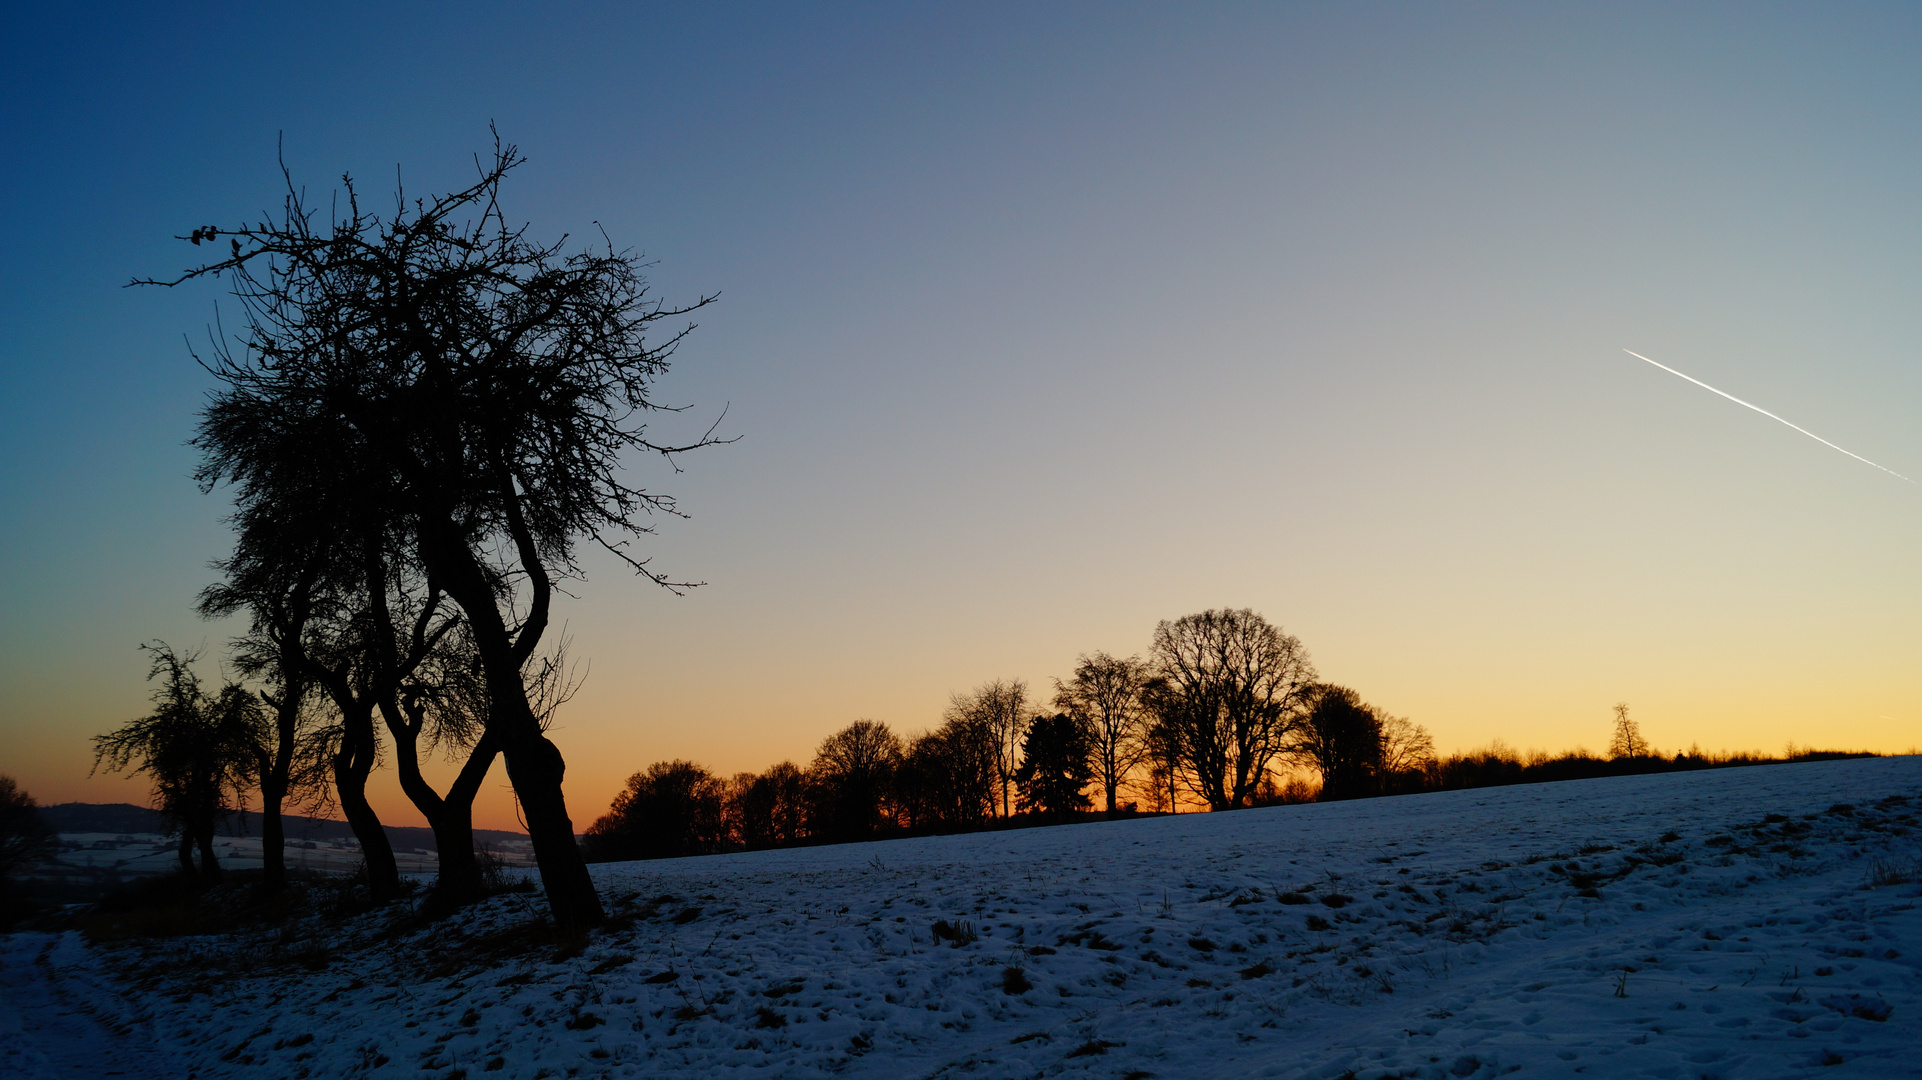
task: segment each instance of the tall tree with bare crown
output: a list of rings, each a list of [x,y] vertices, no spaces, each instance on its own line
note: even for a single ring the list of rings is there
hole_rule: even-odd
[[[1153,637],[1152,659],[1156,672],[1147,697],[1160,723],[1175,742],[1180,762],[1195,790],[1216,811],[1246,806],[1273,761],[1289,749],[1299,729],[1316,672],[1299,639],[1284,633],[1250,609],[1206,611],[1158,624]]]
[[[237,342],[218,337],[206,366],[222,384],[205,411],[198,436],[204,485],[233,484],[240,509],[282,507],[295,489],[322,493],[354,518],[361,551],[404,561],[434,590],[458,604],[484,677],[488,707],[484,734],[499,746],[526,820],[551,913],[559,927],[575,931],[605,921],[562,796],[563,764],[523,677],[542,644],[557,584],[581,575],[576,546],[590,540],[657,584],[680,588],[626,546],[655,513],[676,513],[671,497],[633,485],[623,467],[636,452],[668,457],[715,442],[712,432],[678,444],[650,437],[644,420],[664,409],[651,392],[691,323],[655,342],[645,337],[655,324],[702,306],[671,308],[651,297],[637,255],[612,247],[536,242],[503,214],[502,183],[525,159],[497,139],[471,186],[376,213],[364,208],[347,177],[335,209],[321,216],[289,178],[282,214],[251,226],[199,228],[186,240],[215,243],[223,255],[163,284],[224,277],[245,313]]]

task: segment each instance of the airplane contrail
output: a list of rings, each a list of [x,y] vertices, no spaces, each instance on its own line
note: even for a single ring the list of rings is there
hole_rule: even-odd
[[[1767,410],[1729,394],[1710,385],[1640,354],[1624,348],[1624,352],[1693,383],[1736,403],[1758,412],[1849,456],[1914,485],[1914,480],[1830,442]]]

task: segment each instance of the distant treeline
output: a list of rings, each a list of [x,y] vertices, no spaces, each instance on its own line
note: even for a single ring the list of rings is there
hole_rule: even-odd
[[[1608,752],[1521,753],[1501,745],[1439,758],[1425,728],[1365,703],[1354,690],[1320,682],[1299,641],[1246,609],[1207,611],[1157,626],[1149,658],[1084,655],[1041,708],[1020,680],[996,680],[953,698],[939,728],[903,738],[883,723],[861,719],[826,738],[807,767],[785,761],[759,773],[718,776],[690,760],[664,761],[635,774],[583,839],[591,860],[648,859],[1173,812],[1188,808],[1220,810],[1513,784],[1873,755],[1790,749],[1783,757],[1686,751],[1668,757],[1647,746],[1625,705],[1618,705]]]
[[[1711,754],[1692,749],[1669,756],[1654,752],[1628,757],[1595,756],[1581,749],[1552,756],[1538,750],[1524,755],[1498,743],[1492,747],[1451,755],[1435,762],[1410,785],[1391,785],[1378,794],[1399,794],[1644,774],[1682,772],[1719,768],[1842,759],[1876,757],[1874,752],[1804,749],[1790,749],[1780,756],[1746,752]]]
[[[1164,790],[1154,802],[1158,779],[1147,773],[1129,777],[1127,789],[1144,794],[1148,806],[1131,799],[1112,812],[1091,811],[1084,788],[1070,810],[1049,813],[1024,798],[1013,816],[998,816],[985,803],[973,813],[942,813],[919,787],[931,777],[926,734],[903,741],[877,722],[860,721],[832,737],[815,763],[806,768],[785,761],[760,774],[715,775],[699,764],[683,760],[660,762],[631,777],[608,814],[597,820],[583,839],[591,861],[664,858],[906,836],[1058,824],[1171,813]],[[1793,750],[1777,756],[1754,753],[1646,753],[1631,757],[1598,756],[1580,749],[1552,756],[1540,751],[1523,753],[1500,744],[1428,760],[1411,769],[1375,771],[1370,782],[1346,796],[1331,792],[1317,773],[1269,776],[1246,804],[1252,807],[1595,778],[1878,756],[1868,751]],[[855,783],[836,752],[855,740],[899,749]],[[921,760],[908,764],[917,749]]]

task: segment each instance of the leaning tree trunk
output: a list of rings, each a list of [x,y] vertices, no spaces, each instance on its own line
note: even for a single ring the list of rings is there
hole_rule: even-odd
[[[556,927],[566,933],[581,933],[607,921],[566,809],[563,788],[565,764],[559,749],[546,737],[528,701],[514,642],[496,605],[496,591],[473,554],[450,528],[424,530],[422,554],[431,572],[468,616],[487,685],[490,706],[486,732],[497,741],[526,821],[544,891]]]
[[[508,773],[525,816],[544,890],[557,927],[568,932],[584,931],[605,922],[605,916],[566,809],[562,787],[565,765],[558,748],[540,732],[532,714],[522,699],[519,710],[526,714],[517,738],[506,742],[505,754]]]
[[[400,877],[391,844],[377,815],[366,798],[366,782],[376,759],[376,747],[372,729],[371,709],[357,706],[344,716],[344,729],[340,746],[333,759],[336,793],[341,807],[360,844],[368,875],[371,898],[376,902],[383,903],[399,897],[401,890]]]

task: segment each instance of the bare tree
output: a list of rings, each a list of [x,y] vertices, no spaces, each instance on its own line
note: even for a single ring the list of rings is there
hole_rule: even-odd
[[[988,754],[1001,794],[1001,816],[1012,816],[1014,774],[1019,765],[1021,742],[1031,718],[1028,714],[1025,681],[1018,679],[1004,681],[998,679],[982,685],[969,694],[953,694],[946,720],[972,729],[977,733],[978,744]]]
[[[1141,694],[1150,676],[1148,666],[1137,657],[1116,658],[1104,652],[1079,657],[1073,676],[1066,682],[1056,681],[1055,705],[1076,719],[1088,736],[1096,777],[1104,791],[1106,812],[1111,815],[1117,811],[1118,790],[1125,779],[1142,761],[1148,749],[1144,737],[1147,718]]]
[[[1148,699],[1179,750],[1180,758],[1197,793],[1216,811],[1247,805],[1271,763],[1288,749],[1301,721],[1305,692],[1315,679],[1315,670],[1299,640],[1280,631],[1250,609],[1206,611],[1157,624],[1151,655],[1158,681]]]
[[[998,776],[994,768],[994,752],[983,729],[951,718],[933,731],[914,736],[908,742],[895,785],[896,801],[909,828],[941,830],[979,828],[995,817]]]
[[[478,657],[465,627],[456,623],[429,640],[426,653],[395,692],[378,700],[378,707],[392,741],[397,774],[403,790],[428,823],[435,836],[437,869],[432,906],[443,911],[481,898],[484,882],[481,865],[476,856],[472,819],[473,801],[499,753],[498,741],[485,729],[490,709],[489,686],[481,674]],[[571,699],[581,680],[567,664],[568,639],[563,638],[551,653],[531,659],[522,678],[528,699],[544,729],[557,709]],[[442,796],[422,773],[421,755],[438,750],[462,766]]]
[[[1157,718],[1166,710],[1162,697],[1167,686],[1163,680],[1151,678],[1143,689],[1143,707],[1152,718],[1145,729],[1143,759],[1149,766],[1147,776],[1140,782],[1151,810],[1179,813],[1179,787],[1183,756],[1180,735],[1173,727]]]
[[[752,772],[742,771],[720,781],[722,798],[721,815],[721,827],[726,839],[726,851],[748,848],[748,830],[745,812],[749,794],[758,775]]]
[[[1382,733],[1382,767],[1385,771],[1398,773],[1421,772],[1432,768],[1436,760],[1433,739],[1422,725],[1416,724],[1404,717],[1397,717],[1370,706],[1375,712],[1378,725]]]
[[[1629,715],[1629,705],[1625,702],[1619,702],[1613,708],[1615,719],[1613,735],[1608,753],[1611,759],[1631,761],[1649,755],[1649,747],[1640,734],[1638,725]]]
[[[290,178],[281,217],[237,228],[202,227],[184,240],[227,242],[227,255],[161,285],[221,274],[241,302],[246,317],[237,347],[218,339],[209,368],[223,385],[205,411],[196,443],[203,451],[202,483],[234,483],[240,508],[290,511],[289,493],[302,488],[351,513],[357,541],[370,537],[377,522],[401,543],[380,548],[384,557],[409,559],[465,616],[489,691],[487,730],[502,751],[526,820],[551,914],[568,931],[594,926],[606,918],[574,837],[563,794],[564,762],[528,699],[522,675],[547,630],[557,580],[579,576],[576,543],[591,539],[659,585],[678,586],[625,549],[653,513],[676,513],[672,499],[631,485],[623,467],[635,451],[673,456],[713,442],[711,433],[681,444],[651,439],[642,420],[663,408],[650,391],[690,326],[652,345],[643,336],[656,322],[694,309],[670,309],[650,297],[634,253],[536,243],[505,219],[499,200],[504,179],[524,159],[497,141],[491,158],[477,161],[479,177],[465,189],[397,206],[385,217],[363,209],[348,178],[337,211],[319,222]]]
[[[313,688],[332,709],[332,723],[322,733],[333,798],[359,840],[372,895],[377,901],[398,897],[402,883],[388,836],[366,795],[367,779],[381,757],[374,713],[425,654],[428,637],[451,627],[438,594],[429,600],[421,596],[422,575],[406,558],[407,533],[381,496],[382,484],[352,478],[371,469],[365,449],[326,403],[275,394],[269,382],[243,390],[229,388],[203,413],[197,440],[205,456],[198,476],[205,487],[228,475],[237,485],[233,553],[216,564],[224,579],[203,591],[199,607],[203,617],[250,616],[250,632],[237,643],[242,670],[277,684],[280,720],[303,701],[288,690]],[[421,647],[412,649],[395,627],[395,609],[430,620],[413,626]],[[228,471],[221,461],[245,462]]]
[[[870,839],[892,825],[892,784],[903,755],[902,741],[882,722],[860,719],[824,740],[809,771],[816,805],[810,830],[816,837],[843,840]]]
[[[1405,793],[1418,790],[1426,784],[1438,765],[1432,738],[1423,726],[1371,706],[1381,733],[1381,771],[1384,782],[1392,787],[1394,793]]]

